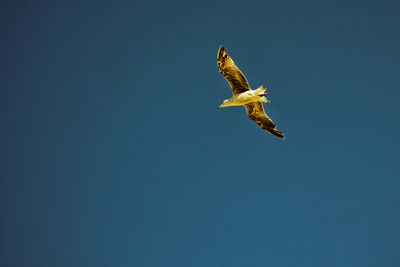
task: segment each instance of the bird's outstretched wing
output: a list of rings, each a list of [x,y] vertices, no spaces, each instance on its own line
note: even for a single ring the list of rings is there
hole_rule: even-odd
[[[234,63],[231,57],[227,54],[226,49],[222,46],[220,46],[217,56],[217,64],[220,72],[229,83],[232,89],[233,94],[238,94],[250,90],[249,85],[245,77]]]
[[[266,114],[264,110],[263,106],[261,102],[255,102],[244,105],[246,109],[248,117],[255,122],[258,126],[272,134],[282,139],[284,139],[283,133],[279,131],[275,128],[275,124],[273,122]]]

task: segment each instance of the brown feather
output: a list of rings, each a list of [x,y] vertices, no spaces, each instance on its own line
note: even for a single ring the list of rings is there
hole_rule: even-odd
[[[283,133],[276,129],[275,125],[271,119],[267,116],[264,110],[263,106],[261,102],[253,102],[255,103],[251,103],[244,105],[246,109],[248,117],[255,122],[258,126],[272,134],[282,139],[284,139],[284,137]]]
[[[234,63],[232,59],[227,53],[224,47],[220,46],[217,56],[217,64],[220,72],[230,85],[232,89],[233,94],[238,94],[250,90],[249,85],[245,77]]]

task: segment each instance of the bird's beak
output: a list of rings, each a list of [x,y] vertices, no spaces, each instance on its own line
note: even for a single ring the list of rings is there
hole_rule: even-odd
[[[217,106],[217,109],[221,109],[222,107],[222,106],[221,104],[218,108]]]

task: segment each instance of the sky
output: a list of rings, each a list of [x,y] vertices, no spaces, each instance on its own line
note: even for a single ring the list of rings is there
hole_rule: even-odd
[[[311,267],[351,267],[400,266],[400,147],[399,136],[400,2],[396,1],[181,1],[132,1],[128,0],[36,1],[7,0],[0,3],[0,72],[0,265],[12,267],[27,266],[92,267],[266,267],[306,266]],[[217,71],[216,55],[220,45],[224,45],[253,88],[266,84],[271,102],[264,105],[267,113],[287,138],[283,141],[264,131],[247,118],[244,107],[215,108],[232,95],[229,85]]]

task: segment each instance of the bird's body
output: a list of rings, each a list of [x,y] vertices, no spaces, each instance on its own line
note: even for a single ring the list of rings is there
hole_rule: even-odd
[[[227,53],[224,47],[220,46],[217,56],[217,63],[220,72],[229,83],[232,89],[233,94],[231,98],[223,101],[223,102],[218,108],[243,105],[246,109],[248,117],[263,129],[280,138],[284,139],[283,133],[277,130],[272,120],[266,115],[262,103],[269,103],[270,101],[265,98],[266,94],[265,92],[266,88],[265,86],[261,86],[255,90],[251,90],[245,77],[236,66],[231,58]]]
[[[242,93],[231,95],[233,96],[229,99],[225,100],[221,106],[219,107],[238,106],[239,106],[247,104],[254,102],[260,102],[269,103],[269,99],[268,101],[265,96],[266,94],[264,93],[266,89],[264,86],[262,86],[255,90],[251,90],[251,89]]]

